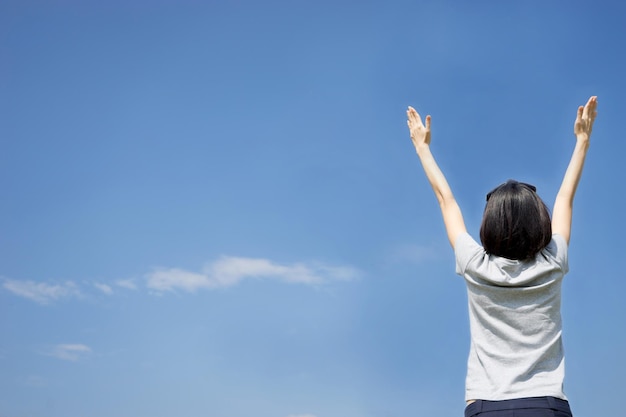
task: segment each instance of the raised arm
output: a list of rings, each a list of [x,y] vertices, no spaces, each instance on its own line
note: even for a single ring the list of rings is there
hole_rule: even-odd
[[[431,138],[430,125],[431,119],[430,115],[426,116],[425,125],[423,124],[420,116],[413,107],[409,107],[407,111],[408,125],[411,137],[413,143],[427,177],[432,187],[441,209],[449,241],[453,248],[457,237],[466,230],[461,211],[458,205],[443,173],[436,162],[430,150],[430,142]]]
[[[588,148],[593,125],[597,112],[597,96],[592,96],[585,105],[578,108],[577,115],[574,126],[574,133],[576,137],[576,144],[569,164],[565,174],[554,204],[552,220],[552,229],[553,233],[563,236],[569,245],[571,230],[573,204],[574,198],[582,172]]]

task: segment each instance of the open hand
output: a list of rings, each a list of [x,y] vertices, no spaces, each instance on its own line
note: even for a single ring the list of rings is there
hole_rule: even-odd
[[[591,96],[585,106],[581,106],[578,108],[577,115],[574,126],[574,133],[577,138],[586,139],[588,140],[591,134],[594,121],[597,114],[596,107],[597,109],[597,96]]]
[[[423,124],[420,116],[413,107],[409,106],[407,112],[407,123],[409,128],[412,141],[416,149],[419,147],[430,144],[431,136],[430,124],[431,120],[431,116],[427,115],[425,119],[425,125]]]

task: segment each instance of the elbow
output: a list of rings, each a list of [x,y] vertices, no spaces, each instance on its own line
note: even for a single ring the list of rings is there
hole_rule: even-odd
[[[455,205],[457,205],[457,203],[452,193],[442,193],[437,196],[438,198],[439,203],[442,209]]]
[[[555,202],[555,206],[561,206],[570,208],[573,207],[574,196],[570,193],[567,193],[559,192],[556,197]]]

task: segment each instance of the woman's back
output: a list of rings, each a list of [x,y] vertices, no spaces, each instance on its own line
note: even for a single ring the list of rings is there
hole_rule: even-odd
[[[555,234],[549,244],[531,260],[523,261],[512,260],[487,254],[481,246],[466,233],[458,236],[455,247],[457,273],[464,277],[467,284],[471,335],[472,340],[468,362],[466,400],[480,398],[496,400],[550,395],[559,398],[566,399],[563,389],[564,361],[561,339],[562,328],[560,311],[562,278],[567,271],[567,244],[561,236]]]

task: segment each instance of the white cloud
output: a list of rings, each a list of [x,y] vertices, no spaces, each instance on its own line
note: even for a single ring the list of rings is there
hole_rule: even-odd
[[[60,344],[51,348],[51,349],[44,353],[45,355],[68,361],[77,361],[87,355],[91,353],[91,348],[85,345],[81,344]]]
[[[345,281],[354,279],[360,275],[354,267],[346,266],[328,265],[320,263],[302,263],[282,264],[267,259],[226,256],[222,256],[204,267],[198,272],[177,268],[158,268],[147,274],[145,282],[147,288],[158,293],[180,290],[191,293],[201,290],[208,290],[233,286],[247,279],[266,279],[289,283],[312,285],[319,285],[334,281]],[[63,298],[81,297],[91,289],[92,293],[96,290],[106,295],[114,295],[116,287],[135,290],[139,287],[136,279],[128,279],[118,280],[113,284],[85,281],[81,287],[71,281],[53,284],[28,280],[0,279],[0,283],[4,289],[16,295],[44,305]]]
[[[158,269],[148,275],[148,279],[147,286],[152,289],[162,291],[180,289],[190,292],[194,292],[198,289],[203,288],[210,288],[213,286],[211,280],[205,275],[191,272],[175,268],[169,269]]]
[[[164,291],[183,290],[189,292],[194,292],[200,289],[212,289],[233,286],[245,279],[252,278],[260,278],[273,279],[289,283],[314,284],[319,284],[333,280],[350,280],[358,276],[358,272],[354,268],[343,266],[329,266],[321,264],[310,264],[298,263],[289,265],[279,264],[269,260],[260,258],[249,258],[224,256],[208,265],[200,272],[192,272],[177,268],[163,269],[158,269],[147,275],[147,286],[153,290]]]
[[[94,283],[93,285],[99,290],[105,294],[107,295],[111,295],[113,294],[113,290],[112,289],[109,285],[98,283]]]
[[[235,284],[244,279],[254,277],[260,278],[265,277],[278,279],[286,282],[303,283],[312,284],[322,282],[324,278],[311,268],[303,264],[296,264],[289,266],[277,264],[265,259],[261,259],[234,257],[222,257],[205,269],[212,277],[214,282],[219,286],[229,286]]]
[[[24,281],[18,280],[6,279],[3,283],[3,287],[14,294],[32,300],[41,304],[46,304],[52,301],[62,298],[74,296],[80,296],[80,292],[74,283],[70,281],[60,284],[49,284],[41,282],[36,282],[28,280]]]

